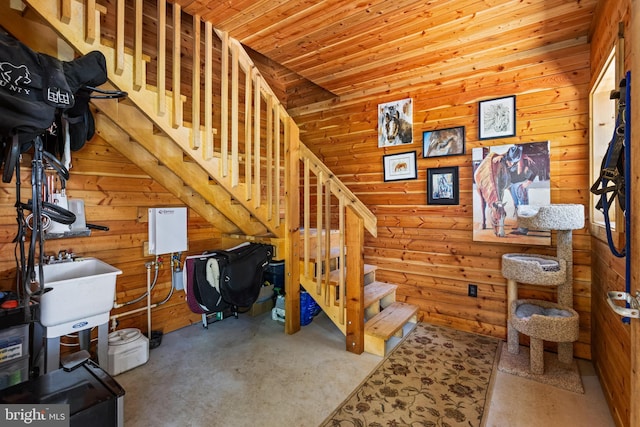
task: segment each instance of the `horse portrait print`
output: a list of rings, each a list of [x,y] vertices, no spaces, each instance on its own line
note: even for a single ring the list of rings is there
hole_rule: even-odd
[[[473,178],[473,241],[480,241],[539,245],[550,245],[551,232],[544,230],[531,230],[517,226],[517,213],[529,205],[542,206],[550,204],[550,155],[549,142],[535,142],[531,143],[474,148],[472,152]]]
[[[459,127],[423,132],[423,157],[431,157],[457,155],[464,154],[465,148],[465,128],[463,127]]]
[[[413,143],[413,112],[412,99],[409,98],[401,100],[378,105],[378,147],[393,146]]]
[[[416,151],[411,152],[385,155],[384,154],[383,159],[384,181],[406,180],[411,179],[417,179],[417,174]]]
[[[479,106],[479,139],[486,139],[499,138],[513,136],[516,134],[515,127],[515,96],[509,96],[507,97],[484,101],[480,101]]]

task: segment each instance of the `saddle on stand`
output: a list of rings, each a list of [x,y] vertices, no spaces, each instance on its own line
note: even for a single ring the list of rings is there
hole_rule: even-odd
[[[230,310],[236,315],[238,310],[251,307],[257,299],[264,283],[263,275],[266,268],[273,258],[273,246],[259,243],[248,243],[229,250],[218,250],[198,256],[188,257],[185,261],[185,290],[187,294],[187,302],[192,312],[205,315],[209,313],[221,313]]]

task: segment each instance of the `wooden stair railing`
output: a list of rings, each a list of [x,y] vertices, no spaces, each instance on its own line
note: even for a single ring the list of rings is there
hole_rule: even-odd
[[[180,5],[173,3],[168,9],[166,0],[115,0],[104,7],[91,0],[25,0],[26,4],[37,13],[81,55],[99,49],[107,59],[109,80],[116,88],[129,92],[128,101],[119,104],[94,102],[99,116],[97,123],[106,137],[121,135],[113,125],[119,126],[129,137],[125,143],[138,143],[162,164],[168,149],[157,150],[161,144],[173,143],[183,154],[172,153],[168,168],[179,179],[185,164],[196,165],[236,203],[240,204],[274,237],[285,241],[285,290],[287,294],[286,312],[299,313],[299,284],[314,280],[319,294],[327,294],[329,287],[309,271],[311,218],[318,230],[337,228],[340,242],[338,262],[351,267],[339,277],[340,301],[346,310],[336,320],[338,325],[346,325],[347,351],[363,352],[364,309],[363,302],[364,230],[376,236],[376,218],[353,194],[299,139],[299,130],[239,42],[193,15],[190,31],[184,31],[185,22]],[[315,246],[316,270],[329,261],[329,233],[325,233],[324,241]],[[286,333],[295,333],[300,327],[298,316],[287,316],[285,327]],[[193,171],[189,185],[197,193],[200,184],[195,182],[202,173]],[[142,25],[150,19],[145,10],[156,10],[155,25]],[[155,28],[156,43],[151,53],[148,42]],[[303,205],[301,210],[300,162],[304,171],[302,189]],[[218,69],[220,88],[213,88],[214,73]],[[190,81],[184,77],[183,69],[193,69]],[[303,224],[303,245],[299,248],[301,217]],[[236,213],[221,212],[235,223]],[[155,87],[147,84],[148,74],[155,80]],[[188,194],[177,195],[189,205]],[[299,270],[299,259],[305,260],[303,271]],[[213,63],[218,51],[222,63]],[[213,140],[219,128],[219,143]],[[316,255],[326,252],[324,260]],[[172,19],[166,24],[169,10]],[[219,113],[212,107],[220,104]],[[136,112],[130,109],[129,103],[136,107]],[[180,185],[171,185],[170,192]],[[312,196],[317,204],[311,207]],[[245,222],[244,231],[251,228]]]
[[[228,47],[236,43],[223,35],[223,58],[230,59],[231,67],[222,64],[222,83],[231,80],[232,89],[236,87],[240,69],[253,78],[260,90],[252,120],[245,121],[245,126],[265,141],[257,141],[240,156],[240,143],[237,133],[229,135],[228,121],[238,122],[238,114],[229,116],[229,110],[219,110],[222,116],[220,141],[215,145],[213,136],[218,132],[213,126],[214,114],[212,107],[214,101],[212,79],[205,79],[204,87],[192,92],[190,107],[192,122],[184,122],[184,105],[188,98],[179,91],[187,83],[173,78],[180,78],[181,50],[175,48],[171,51],[178,56],[171,58],[173,72],[169,75],[163,64],[167,64],[166,38],[182,41],[179,24],[169,27],[160,24],[166,21],[166,0],[157,1],[157,48],[155,76],[156,87],[146,84],[145,73],[146,65],[141,45],[126,46],[125,22],[133,24],[133,43],[142,43],[143,20],[139,11],[144,1],[135,0],[134,16],[129,17],[124,0],[113,2],[113,12],[88,0],[27,0],[27,4],[45,19],[78,53],[85,54],[93,50],[100,50],[107,59],[109,80],[117,88],[128,92],[128,99],[151,119],[156,129],[182,148],[183,152],[203,169],[239,203],[249,210],[256,219],[267,227],[269,234],[283,238],[281,203],[283,192],[281,180],[269,165],[280,166],[273,156],[281,150],[264,147],[284,146],[283,135],[267,135],[262,131],[261,112],[262,98],[271,111],[264,115],[273,121],[289,118],[279,112],[283,109],[251,63],[238,54],[231,55],[240,48]],[[191,46],[192,52],[205,51],[205,77],[212,74],[215,44],[213,27],[205,23],[204,46]],[[100,14],[105,14],[108,22],[114,21],[114,27],[105,30],[115,42],[101,33]],[[204,127],[200,126],[200,114],[194,115],[193,111],[200,111],[200,99],[204,99]],[[231,111],[237,112],[237,93],[231,96]],[[218,98],[223,105],[230,97],[227,89],[224,96],[218,93]],[[174,17],[182,15],[180,7],[175,4],[172,11]],[[266,126],[274,132],[282,127],[271,123]],[[190,64],[195,71],[201,68],[199,62]],[[201,27],[199,20],[193,27],[196,34]],[[144,27],[145,38],[149,36],[149,26]],[[94,6],[94,12],[87,11],[87,6]],[[252,174],[244,177],[245,170],[251,170]],[[238,130],[237,125],[231,125],[231,131]],[[167,92],[166,86],[172,87],[175,91]],[[247,93],[251,91],[253,84],[247,87]],[[100,101],[95,105],[100,110]]]
[[[370,353],[382,356],[398,342],[397,338],[403,337],[417,321],[417,315],[418,307],[404,302],[396,301],[396,293],[397,285],[376,281],[376,266],[364,264],[364,271],[364,293],[355,297],[363,296],[363,303],[354,308],[364,310],[364,314],[346,315],[359,321],[364,318],[364,351]],[[349,334],[348,324],[340,323],[348,309],[339,301],[344,298],[344,293],[340,291],[340,278],[344,273],[345,267],[347,276],[351,268],[348,260],[346,266],[339,264],[338,234],[332,232],[330,237],[331,247],[329,253],[330,261],[327,265],[324,248],[321,255],[321,267],[317,268],[316,260],[306,266],[301,260],[302,269],[306,269],[322,276],[321,281],[326,286],[322,286],[320,291],[316,291],[316,281],[301,277],[304,288],[321,306],[325,314],[334,321],[339,328],[347,337],[347,345],[355,347],[353,343],[358,343],[360,338]],[[310,230],[312,244],[314,248],[319,239],[321,245],[325,238],[325,230],[314,230]],[[348,285],[346,291],[347,298],[346,306],[349,307],[350,291]]]

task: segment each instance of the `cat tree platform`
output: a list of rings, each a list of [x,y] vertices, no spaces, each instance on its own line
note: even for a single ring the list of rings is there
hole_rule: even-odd
[[[504,254],[502,257],[502,274],[506,279],[518,282],[538,285],[543,286],[557,286],[564,283],[566,279],[566,264],[563,260],[559,260],[555,257],[541,255],[519,254]]]
[[[555,204],[547,206],[520,206],[517,213],[518,217],[518,226],[531,229],[542,230],[576,230],[584,227],[584,206],[577,204]]]
[[[511,312],[511,326],[517,331],[530,337],[530,369],[534,374],[544,374],[543,341],[547,341],[560,343],[564,342],[571,343],[577,340],[579,336],[579,314],[571,308],[547,301],[522,299],[513,301],[510,308]],[[559,352],[558,359],[563,363],[570,364],[573,360],[572,356]],[[516,334],[511,334],[517,341],[508,343],[510,351],[517,354],[519,345]]]

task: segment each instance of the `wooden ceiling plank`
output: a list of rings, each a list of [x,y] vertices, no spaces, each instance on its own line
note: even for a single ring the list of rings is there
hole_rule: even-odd
[[[487,65],[487,61],[494,63],[501,60],[505,55],[518,54],[528,56],[528,50],[557,45],[567,38],[566,33],[574,28],[580,29],[574,33],[584,33],[588,28],[588,22],[578,22],[575,27],[564,28],[555,32],[545,32],[544,37],[534,34],[529,38],[514,39],[512,32],[506,32],[492,44],[493,47],[478,53],[475,47],[476,43],[490,43],[494,39],[490,35],[485,39],[449,47],[445,49],[432,51],[430,55],[414,53],[415,57],[408,56],[398,58],[397,62],[382,64],[371,61],[365,66],[353,66],[353,68],[316,79],[319,84],[332,84],[331,90],[336,93],[343,94],[345,89],[354,89],[354,75],[360,76],[360,81],[365,82],[376,79],[390,79],[384,72],[384,67],[392,67],[396,72],[395,77],[400,79],[404,72],[417,72],[424,73],[426,69],[439,70],[446,75],[458,71],[454,66],[458,64],[465,63],[470,72],[474,72],[478,64]],[[585,39],[577,35],[569,39],[569,43]],[[535,51],[530,54],[535,56]],[[517,40],[510,42],[506,40]]]
[[[332,21],[350,22],[360,9],[368,8],[371,4],[355,4],[350,0],[327,0],[322,2],[318,2],[310,7],[303,3],[294,2],[294,7],[280,8],[277,13],[277,19],[257,20],[248,25],[236,29],[232,32],[234,37],[259,49],[273,45],[273,40],[292,40],[295,34],[308,34],[308,28],[316,29],[327,23],[327,10],[331,13]],[[414,2],[417,0],[402,0],[406,2]]]
[[[247,25],[247,23],[264,16],[270,16],[271,11],[291,0],[234,0],[232,7],[226,2],[210,2],[208,5],[208,10],[202,13],[203,19],[212,21],[219,30],[226,31],[242,25]],[[229,10],[233,10],[235,13],[231,14]]]
[[[285,30],[281,35],[281,40],[287,40],[286,44],[282,42],[263,47],[264,54],[286,66],[289,61],[299,57],[303,58],[315,52],[322,53],[326,51],[330,53],[343,47],[349,47],[353,50],[367,50],[379,45],[391,42],[398,37],[398,33],[404,37],[425,34],[443,25],[447,25],[454,28],[465,26],[465,22],[486,10],[486,5],[477,0],[458,0],[459,9],[450,10],[445,7],[449,2],[425,9],[409,9],[404,14],[402,10],[395,14],[371,14],[366,12],[338,21],[318,24],[309,31],[302,37],[292,38],[288,40],[284,38]],[[505,2],[512,2],[515,0],[501,0]],[[411,15],[411,19],[407,19],[407,15]]]
[[[268,43],[273,37],[266,37],[261,40],[241,40],[271,57],[280,61],[285,60],[281,52],[287,52],[295,56],[296,49],[301,52],[309,52],[334,46],[340,43],[361,46],[378,43],[388,39],[387,34],[395,29],[409,25],[423,30],[439,22],[448,22],[460,17],[460,10],[465,10],[465,15],[471,15],[487,8],[480,0],[457,0],[458,11],[449,12],[451,1],[441,2],[435,5],[427,5],[428,2],[411,0],[402,0],[395,2],[381,1],[365,4],[356,10],[347,6],[332,13],[329,21],[326,12],[307,17],[302,22],[295,22],[278,29],[276,40],[283,40],[278,43]],[[395,6],[390,11],[390,5]]]
[[[495,16],[482,15],[488,19],[480,19],[478,15],[472,19],[454,27],[449,24],[439,27],[435,30],[417,37],[413,34],[399,39],[399,35],[389,35],[391,42],[364,49],[355,49],[349,44],[342,49],[336,48],[327,53],[321,52],[304,62],[279,61],[284,65],[294,70],[298,70],[300,74],[313,81],[317,77],[314,72],[320,72],[325,75],[343,67],[346,62],[351,67],[366,64],[370,67],[377,61],[392,61],[396,59],[402,54],[406,55],[418,51],[426,58],[432,58],[431,52],[442,46],[454,48],[462,43],[481,42],[484,38],[489,41],[489,46],[499,43],[499,39],[510,29],[515,30],[528,26],[535,35],[539,34],[541,25],[546,25],[547,21],[561,21],[581,15],[585,21],[590,23],[591,17],[585,8],[583,15],[572,5],[568,5],[562,0],[555,0],[555,4],[560,6],[552,10],[542,9],[533,14],[532,10],[505,8],[499,12],[494,10]],[[518,35],[514,33],[510,33],[511,37]],[[473,50],[479,50],[476,45]],[[276,62],[280,59],[273,57]],[[299,67],[305,70],[300,72]]]

